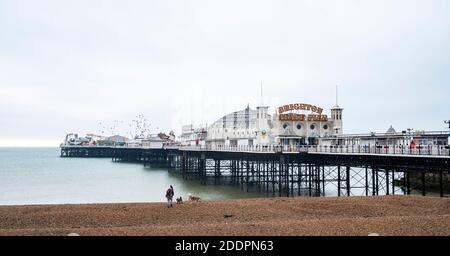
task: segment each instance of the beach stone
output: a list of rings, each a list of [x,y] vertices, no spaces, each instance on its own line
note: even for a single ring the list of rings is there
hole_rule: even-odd
[[[450,198],[414,196],[381,196],[377,197],[313,197],[309,198],[295,197],[282,202],[277,199],[249,199],[211,200],[202,204],[190,203],[170,209],[165,208],[165,202],[146,203],[58,205],[0,206],[0,235],[59,235],[66,236],[71,232],[81,236],[131,235],[148,236],[156,235],[161,236],[171,235],[190,236],[210,235],[215,236],[258,236],[274,235],[287,236],[313,235],[328,236],[395,236],[448,236],[450,232]],[[129,211],[123,212],[123,206],[128,207]],[[223,215],[235,215],[228,218]]]

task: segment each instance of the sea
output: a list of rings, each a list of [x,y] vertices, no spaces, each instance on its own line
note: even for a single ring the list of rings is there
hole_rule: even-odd
[[[112,162],[111,158],[60,158],[60,148],[0,148],[0,205],[63,204],[102,203],[165,202],[165,190],[171,185],[174,187],[175,197],[187,198],[188,193],[198,196],[205,200],[211,200],[258,197],[262,195],[256,193],[241,191],[239,187],[223,185],[203,185],[197,180],[185,180],[178,174],[173,173],[164,168],[146,167],[141,164]]]

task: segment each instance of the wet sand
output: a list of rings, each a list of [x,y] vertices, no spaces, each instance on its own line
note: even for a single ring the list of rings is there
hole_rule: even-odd
[[[380,235],[450,235],[450,198],[410,196],[378,196],[380,197],[299,198],[244,199],[194,202],[175,204],[173,208],[167,208],[164,203],[91,204],[69,205],[0,206],[0,235],[67,235],[72,232],[81,235],[223,235],[229,236],[238,235],[279,235],[286,236],[313,235],[357,235],[366,236],[370,233],[376,233]]]

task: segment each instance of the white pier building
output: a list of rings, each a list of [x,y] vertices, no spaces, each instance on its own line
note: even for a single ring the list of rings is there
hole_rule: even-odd
[[[331,108],[328,116],[323,108],[310,104],[300,103],[282,105],[276,109],[275,113],[269,114],[269,106],[258,106],[255,111],[248,106],[242,110],[233,112],[225,115],[209,126],[196,128],[192,125],[184,126],[180,138],[181,145],[215,146],[256,146],[260,147],[277,145],[290,146],[316,145],[325,146],[387,146],[414,146],[427,145],[448,146],[450,132],[444,131],[406,131],[396,132],[392,126],[384,133],[344,134],[343,125],[343,108],[337,105]]]
[[[287,145],[293,146],[304,145],[318,145],[322,140],[322,138],[331,138],[343,134],[343,128],[342,115],[343,109],[336,105],[331,110],[331,116],[324,114],[324,109],[314,105],[302,103],[295,103],[281,106],[277,109],[276,113],[268,114],[269,106],[259,106],[255,109],[248,107],[242,110],[230,113],[222,117],[206,128],[194,129],[192,125],[184,126],[182,135],[180,137],[181,143],[186,145],[237,146],[254,146]],[[196,134],[196,130],[201,131]]]

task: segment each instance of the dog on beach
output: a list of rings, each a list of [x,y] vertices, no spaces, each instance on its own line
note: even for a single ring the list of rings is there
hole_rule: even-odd
[[[201,201],[201,198],[196,196],[194,196],[189,193],[188,196],[188,201],[193,202],[197,202]]]
[[[176,203],[178,204],[182,204],[183,202],[181,195],[179,198],[176,198]]]

